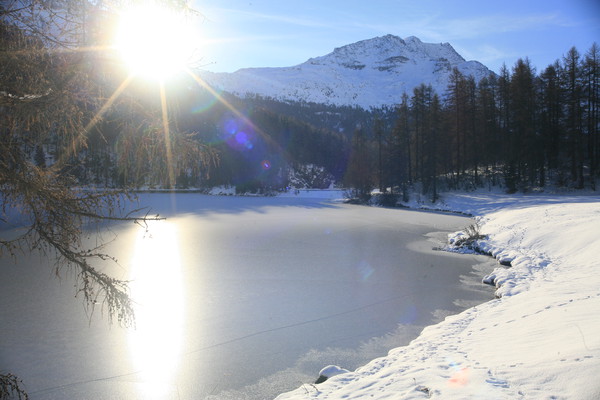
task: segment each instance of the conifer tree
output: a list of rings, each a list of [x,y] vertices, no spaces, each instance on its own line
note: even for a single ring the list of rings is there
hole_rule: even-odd
[[[392,186],[396,185],[400,187],[403,195],[403,201],[408,201],[408,194],[407,190],[412,178],[412,170],[411,165],[412,163],[410,139],[410,119],[409,98],[405,91],[402,95],[401,102],[398,106],[396,112],[396,120],[391,134],[390,147],[390,158],[389,163],[390,167],[391,183]]]
[[[430,131],[429,136],[429,146],[428,174],[431,184],[431,198],[432,202],[436,202],[438,199],[438,175],[439,171],[438,166],[439,160],[438,149],[440,148],[438,144],[439,142],[442,130],[442,112],[441,103],[438,95],[434,92],[429,107],[429,117],[431,121],[429,127]]]
[[[490,76],[482,78],[478,85],[477,94],[477,101],[479,105],[477,116],[477,126],[479,127],[478,134],[481,135],[481,153],[482,160],[485,164],[485,170],[489,175],[490,169],[494,172],[500,159],[499,148],[501,142],[498,136],[498,117],[496,100],[497,82],[495,74],[490,74]],[[493,184],[496,184],[495,180],[496,174],[491,174]]]
[[[466,122],[464,128],[465,132],[464,137],[464,151],[463,151],[465,162],[473,172],[475,184],[476,186],[479,178],[478,173],[482,149],[481,146],[481,138],[477,124],[477,118],[479,106],[477,100],[477,85],[473,76],[469,76],[464,79],[465,99],[465,106]]]
[[[514,66],[511,81],[512,124],[513,124],[511,146],[509,156],[516,167],[517,179],[520,182],[527,179],[530,184],[534,184],[540,163],[540,155],[538,154],[540,147],[537,142],[536,125],[536,99],[535,74],[528,59],[519,59]]]
[[[465,131],[466,113],[466,83],[465,76],[456,68],[454,68],[449,78],[449,83],[446,98],[446,106],[448,110],[450,134],[452,138],[453,158],[453,166],[456,185],[460,180],[461,175],[465,170],[465,154],[466,140],[464,136]]]
[[[587,156],[589,160],[590,169],[591,185],[595,189],[596,178],[600,175],[600,130],[599,128],[600,120],[600,49],[596,43],[593,43],[585,56],[583,67],[584,83],[585,112],[587,144]]]
[[[384,129],[383,122],[380,117],[375,117],[375,120],[373,130],[374,135],[377,141],[377,148],[378,154],[377,158],[378,184],[380,193],[384,193],[386,191],[386,187],[384,179],[383,147],[384,139]]]
[[[353,134],[351,144],[351,152],[344,180],[345,186],[353,188],[352,196],[360,201],[367,201],[370,197],[371,191],[373,188],[373,177],[371,153],[366,135],[361,127],[357,127]]]
[[[560,165],[560,151],[563,134],[563,99],[561,91],[560,79],[561,69],[558,61],[546,68],[540,76],[540,100],[539,104],[540,112],[540,130],[546,163],[547,168],[554,170],[558,169]]]
[[[583,129],[582,108],[581,57],[579,51],[573,46],[563,58],[562,79],[562,84],[565,95],[565,107],[566,113],[565,118],[568,150],[568,154],[570,162],[570,173],[572,182],[575,182],[577,188],[583,188],[584,184],[583,179]]]

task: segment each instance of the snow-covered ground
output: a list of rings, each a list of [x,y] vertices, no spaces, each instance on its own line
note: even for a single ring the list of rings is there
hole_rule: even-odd
[[[323,399],[414,399],[429,398],[452,399],[600,399],[600,260],[600,196],[567,194],[506,195],[482,191],[468,193],[443,195],[440,203],[426,207],[464,212],[474,215],[482,233],[489,236],[478,245],[511,266],[499,266],[489,278],[496,283],[499,298],[447,318],[441,323],[426,328],[410,345],[391,350],[387,356],[375,360],[353,372],[341,373],[318,385],[306,384],[294,391],[280,395],[276,400]],[[414,201],[408,205],[421,207],[425,204]],[[331,367],[325,370],[345,371]]]

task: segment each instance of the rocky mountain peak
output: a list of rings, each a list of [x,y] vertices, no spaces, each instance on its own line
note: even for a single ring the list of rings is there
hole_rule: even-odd
[[[451,71],[456,67],[466,75],[473,75],[477,81],[491,72],[483,65],[475,61],[465,61],[449,43],[425,43],[413,35],[403,39],[392,34],[356,42],[336,48],[329,54],[313,58],[297,66],[280,68],[261,68],[243,69],[230,74],[202,73],[203,77],[210,84],[216,87],[239,95],[254,94],[284,100],[304,101],[340,105],[349,105],[367,108],[398,104],[404,92],[411,93],[413,88],[423,83],[430,84],[441,95],[446,89]]]

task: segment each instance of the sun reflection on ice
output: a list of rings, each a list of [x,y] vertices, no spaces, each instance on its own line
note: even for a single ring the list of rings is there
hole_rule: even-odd
[[[174,382],[179,363],[183,332],[183,311],[182,274],[176,227],[167,221],[150,221],[147,230],[141,229],[136,239],[130,288],[135,303],[136,327],[129,335],[128,339],[130,354],[134,367],[140,371],[142,396],[146,399],[165,399],[176,389]]]

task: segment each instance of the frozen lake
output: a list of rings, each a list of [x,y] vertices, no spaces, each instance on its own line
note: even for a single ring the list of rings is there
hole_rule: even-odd
[[[109,325],[98,309],[91,319],[84,312],[81,299],[74,298],[73,283],[69,276],[54,280],[47,261],[31,254],[16,262],[0,259],[0,370],[22,377],[32,400],[41,399],[268,399],[316,379],[319,369],[331,363],[351,370],[415,338],[423,327],[492,297],[492,289],[479,283],[484,273],[492,269],[495,261],[479,256],[451,254],[433,250],[448,234],[471,223],[468,218],[441,214],[348,205],[322,199],[213,197],[196,194],[143,194],[140,200],[168,219],[152,223],[148,234],[134,223],[115,225],[104,237],[117,239],[106,249],[117,256],[120,266],[110,266],[110,273],[132,281],[131,288],[138,307],[136,331]]]

